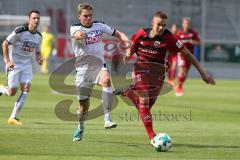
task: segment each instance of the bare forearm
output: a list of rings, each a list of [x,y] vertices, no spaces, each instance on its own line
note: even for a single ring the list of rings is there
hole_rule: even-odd
[[[119,39],[119,40],[123,42],[127,42],[131,43],[128,37],[123,33],[117,30],[116,31],[116,32],[114,36]]]
[[[132,52],[131,51],[132,43],[127,36],[123,33],[117,30],[118,31],[116,31],[114,36],[120,40],[121,41],[122,41],[124,46],[122,46],[126,49],[125,51],[124,62],[127,62],[134,53]]]
[[[9,54],[9,50],[8,46],[9,46],[8,42],[5,40],[2,44],[3,55],[6,62],[10,61]]]

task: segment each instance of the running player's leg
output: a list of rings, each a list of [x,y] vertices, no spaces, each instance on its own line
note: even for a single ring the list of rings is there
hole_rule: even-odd
[[[2,86],[0,87],[3,94],[10,96],[14,96],[17,92],[17,88],[19,83],[20,72],[21,71],[16,68],[15,69],[8,72],[7,74],[8,82],[8,86]],[[19,125],[22,124],[15,116],[13,118],[9,118],[8,123],[9,124]],[[13,108],[13,112],[17,112],[16,108]]]
[[[29,92],[30,86],[30,84],[26,83],[21,83],[21,93],[14,105],[12,112],[8,121],[9,124],[22,124],[17,117],[17,115],[20,111],[24,105]]]
[[[16,68],[14,69],[6,72],[7,74],[7,78],[8,86],[3,86],[5,85],[0,84],[0,95],[14,96],[17,92],[17,88],[19,83],[19,80],[20,70]]]
[[[153,128],[152,115],[150,111],[158,96],[162,87],[164,80],[164,76],[162,76],[162,74],[149,73],[147,74],[140,74],[135,75],[135,83],[134,87],[133,87],[136,93],[131,95],[132,96],[131,99],[137,105],[135,105],[138,111],[143,123],[146,130],[148,134],[150,140],[154,137],[155,133],[153,130]],[[125,93],[132,93],[129,91]],[[140,77],[141,79],[141,80],[139,79]]]
[[[150,140],[152,139],[155,134],[153,130],[152,123],[152,116],[150,110],[155,101],[153,103],[152,99],[149,98],[148,90],[147,89],[141,90],[142,87],[141,87],[139,83],[136,83],[138,84],[137,87],[135,83],[135,85],[131,86],[131,88],[126,88],[123,90],[121,95],[124,96],[128,97],[131,100],[138,111],[139,114],[141,118],[145,128],[148,134]]]
[[[145,128],[148,134],[150,140],[154,137],[155,133],[153,130],[153,124],[151,111],[150,111],[151,109],[158,97],[164,82],[164,77],[161,78],[163,79],[158,79],[160,77],[155,77],[155,78],[159,80],[154,81],[156,82],[148,81],[149,84],[146,87],[146,82],[142,81],[144,82],[144,86],[140,84],[139,84],[138,88],[142,87],[142,91],[140,90],[138,91],[140,95],[139,100],[139,113],[143,122]]]
[[[87,82],[85,78],[87,74],[87,71],[83,69],[83,71],[79,70],[80,71],[77,71],[75,79],[76,79],[76,86],[77,98],[79,102],[79,107],[77,111],[78,119],[78,124],[73,135],[73,141],[78,141],[82,140],[83,136],[83,133],[85,129],[86,123],[85,125],[88,115],[88,111],[90,103],[90,97],[92,93],[92,89],[94,84],[90,83]]]
[[[150,99],[147,97],[140,97],[139,100],[140,104],[139,102],[139,110],[138,110],[143,123],[146,130],[148,134],[150,140],[154,137],[155,133],[153,130],[152,114],[151,114],[150,110],[153,104],[150,104]]]
[[[17,88],[19,83],[20,71],[19,69],[15,68],[12,70],[7,72],[8,84],[8,86],[5,86],[1,85],[0,88],[0,92],[3,94],[10,96],[14,96],[17,92]],[[11,124],[19,125],[22,124],[16,117],[11,118],[13,119],[9,118],[8,123]],[[16,109],[12,109],[16,111],[12,111],[14,112],[17,112]]]
[[[26,101],[26,99],[29,93],[32,79],[33,75],[32,70],[33,69],[29,66],[19,72],[19,79],[21,87],[21,93],[14,105],[13,110],[8,121],[9,124],[13,123],[16,119],[17,120],[21,123],[17,118],[17,115],[20,111],[24,105]]]
[[[132,102],[137,109],[139,108],[139,96],[134,87],[135,86],[133,86],[129,88],[124,91],[124,96],[128,97]]]
[[[105,116],[105,129],[114,128],[118,125],[116,123],[112,122],[111,118],[110,113],[112,109],[113,95],[113,90],[111,86],[110,74],[109,73],[106,69],[103,68],[99,75],[98,84],[102,86],[103,87],[102,94],[103,108]]]
[[[78,141],[82,140],[83,136],[83,133],[85,129],[85,124],[88,116],[89,102],[89,98],[84,99],[84,97],[80,98],[82,100],[79,100],[79,108],[77,112],[78,118],[78,125],[74,133],[73,137],[73,141]]]
[[[150,111],[150,110],[156,99],[157,98],[150,98],[144,93],[148,92],[145,89],[141,91],[141,86],[135,84],[135,85],[132,86],[123,90],[123,92],[121,95],[128,97],[131,100],[138,111],[139,114],[141,118],[145,128],[148,134],[150,140],[152,139],[155,134],[155,133],[153,130],[152,119],[152,115]]]
[[[178,56],[178,84],[176,88],[176,96],[182,96],[183,94],[183,90],[182,86],[183,84],[186,79],[187,75],[187,61],[185,57],[179,53]]]

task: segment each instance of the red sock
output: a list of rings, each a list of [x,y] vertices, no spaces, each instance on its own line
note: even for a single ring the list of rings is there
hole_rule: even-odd
[[[133,103],[138,110],[139,106],[139,98],[135,91],[133,90],[128,90],[124,93],[126,97],[127,96]]]
[[[139,111],[141,118],[143,122],[145,128],[148,134],[150,140],[152,139],[155,134],[153,130],[152,121],[152,117],[149,106],[143,105],[141,105]]]

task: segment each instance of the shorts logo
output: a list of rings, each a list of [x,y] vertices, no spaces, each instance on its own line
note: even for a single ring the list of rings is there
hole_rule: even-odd
[[[179,49],[180,48],[184,45],[183,44],[179,39],[176,43],[176,45]]]

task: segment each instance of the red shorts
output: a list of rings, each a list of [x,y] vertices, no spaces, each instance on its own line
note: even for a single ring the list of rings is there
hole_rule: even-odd
[[[134,90],[136,90],[140,97],[156,98],[159,95],[164,82],[166,69],[165,69],[164,65],[156,63],[136,63],[134,67],[133,77],[134,81]]]

